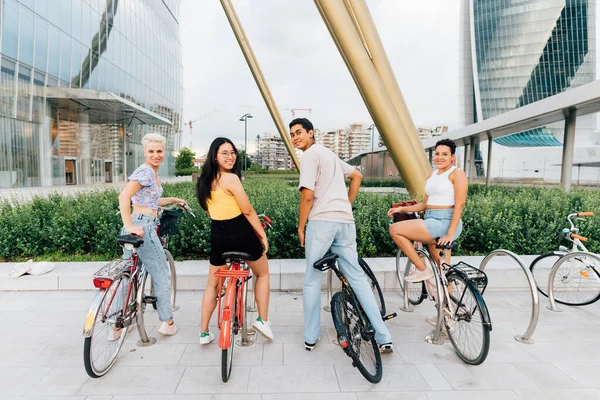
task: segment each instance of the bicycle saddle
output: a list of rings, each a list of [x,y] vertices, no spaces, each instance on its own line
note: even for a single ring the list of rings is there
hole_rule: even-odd
[[[333,253],[328,253],[322,258],[317,261],[313,264],[314,268],[323,271],[330,269],[336,262],[339,256],[337,254]]]
[[[131,235],[122,235],[118,238],[117,242],[121,247],[125,244],[130,244],[134,246],[135,248],[139,248],[144,242],[144,240],[138,236],[130,234]]]
[[[229,251],[222,254],[222,259],[233,259],[249,261],[254,261],[257,259],[256,258],[244,252]]]
[[[453,250],[457,248],[457,244],[455,242],[451,242],[451,243],[444,245],[440,245],[436,243],[436,250],[437,249]],[[441,238],[438,237],[434,239],[436,240],[436,242]]]

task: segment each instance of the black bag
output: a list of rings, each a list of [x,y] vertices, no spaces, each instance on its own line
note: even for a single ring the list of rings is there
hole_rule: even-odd
[[[159,232],[159,236],[172,235],[178,232],[178,220],[184,213],[181,209],[175,208],[177,209],[163,210],[160,220]]]
[[[407,220],[418,219],[419,217],[418,212],[411,212],[401,213],[399,212],[392,215],[394,223],[403,221]],[[405,207],[414,205],[418,204],[416,200],[410,200],[392,204],[391,208],[401,207]]]

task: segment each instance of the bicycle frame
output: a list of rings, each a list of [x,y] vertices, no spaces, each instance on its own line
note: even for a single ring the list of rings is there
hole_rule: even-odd
[[[234,331],[237,331],[244,323],[244,314],[245,300],[243,296],[247,279],[250,273],[250,269],[242,269],[242,263],[238,260],[233,260],[229,270],[217,270],[214,275],[219,278],[218,295],[217,299],[218,315],[218,326],[220,330],[219,345],[221,349],[229,349],[231,341],[231,331],[232,325],[237,323],[237,329],[234,325]],[[227,280],[225,295],[221,296],[224,280]],[[232,305],[237,300],[234,316],[231,311]],[[221,314],[221,307],[223,311]]]

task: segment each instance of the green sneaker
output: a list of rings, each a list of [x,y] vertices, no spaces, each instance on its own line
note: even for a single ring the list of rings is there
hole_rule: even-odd
[[[199,343],[202,345],[206,345],[213,341],[214,339],[215,338],[213,333],[211,332],[200,332],[199,339]]]

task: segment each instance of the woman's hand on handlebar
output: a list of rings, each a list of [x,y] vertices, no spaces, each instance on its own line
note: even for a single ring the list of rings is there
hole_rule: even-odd
[[[402,207],[393,207],[389,209],[387,214],[389,217],[393,217],[393,214],[400,212],[400,211]]]
[[[140,226],[129,226],[131,227],[126,227],[126,230],[128,234],[132,234],[141,237],[143,237],[144,233],[143,228]]]

